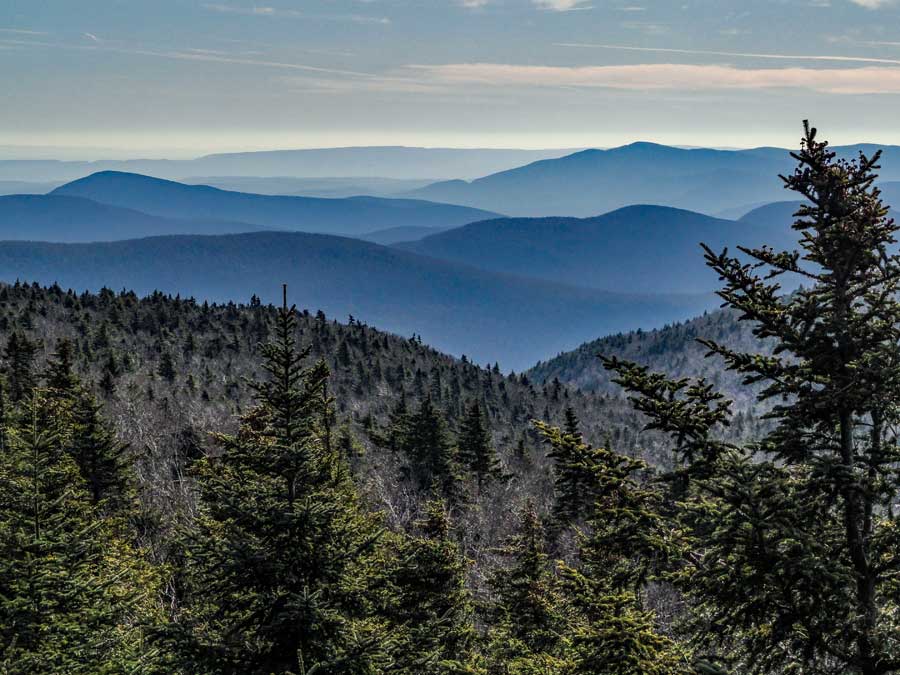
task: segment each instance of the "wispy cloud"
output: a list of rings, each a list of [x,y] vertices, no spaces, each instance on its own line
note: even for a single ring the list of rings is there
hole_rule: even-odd
[[[768,53],[740,52],[669,48],[646,47],[606,44],[578,43],[555,43],[559,47],[581,48],[674,54],[702,56],[712,56],[769,60],[804,61],[860,63],[891,65],[900,65],[900,59],[833,55],[784,54]]]
[[[0,38],[0,44],[57,49],[87,51],[99,51],[165,59],[240,65],[279,70],[300,71],[315,74],[323,74],[357,78],[374,78],[375,74],[358,71],[315,66],[291,62],[247,58],[243,56],[208,50],[196,49],[174,50],[119,47],[99,43],[87,44],[61,43],[30,40],[17,40]]]
[[[444,84],[497,86],[606,88],[626,90],[666,90],[689,91],[722,90],[747,90],[781,88],[802,89],[834,94],[900,94],[900,68],[868,67],[839,69],[787,68],[746,69],[720,65],[653,64],[571,67],[473,63],[430,66],[409,66],[429,80]]]
[[[896,4],[896,0],[850,0],[852,3],[865,8],[874,10],[879,9]]]
[[[384,17],[359,14],[338,14],[332,15],[324,14],[311,14],[299,10],[278,8],[270,6],[241,6],[218,3],[204,3],[202,7],[210,11],[227,14],[281,18],[329,20],[386,25],[391,23],[390,19]]]
[[[20,29],[4,28],[0,28],[0,33],[14,34],[18,35],[22,35],[41,36],[48,35],[48,33],[43,31],[39,31]]]
[[[587,0],[533,0],[534,4],[541,9],[561,12],[592,9],[592,7],[587,4]]]

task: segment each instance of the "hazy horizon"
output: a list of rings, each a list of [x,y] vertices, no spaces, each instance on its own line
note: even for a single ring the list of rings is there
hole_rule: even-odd
[[[494,148],[558,148],[613,147],[637,140],[706,147],[797,146],[802,118],[811,118],[836,145],[864,142],[900,144],[895,114],[900,98],[900,6],[895,0],[763,0],[749,4],[732,0],[593,2],[578,0],[382,0],[248,1],[163,0],[153,3],[49,0],[41,3],[9,0],[0,15],[0,80],[9,101],[0,112],[0,146],[29,147],[33,157],[55,147],[67,157],[188,157],[217,152],[293,148],[392,145]]]

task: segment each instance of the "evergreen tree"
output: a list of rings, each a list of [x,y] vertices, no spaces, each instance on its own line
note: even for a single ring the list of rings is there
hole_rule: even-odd
[[[37,383],[37,378],[35,372],[35,359],[40,343],[29,340],[22,332],[13,332],[8,339],[4,354],[4,372],[6,376],[8,397],[13,402],[17,402],[28,396]]]
[[[85,481],[93,503],[111,512],[122,512],[131,506],[135,497],[133,472],[127,446],[117,441],[114,434],[102,417],[100,404],[87,392],[81,391],[74,400],[70,409],[71,422],[70,451]]]
[[[776,252],[769,248],[741,249],[755,264],[707,250],[707,261],[723,280],[722,300],[754,325],[754,336],[776,343],[773,356],[739,353],[709,341],[703,343],[750,383],[764,384],[760,399],[769,404],[772,430],[758,442],[742,449],[717,440],[718,430],[729,421],[728,403],[705,383],[672,382],[632,364],[607,361],[656,429],[673,434],[683,468],[674,475],[673,492],[687,508],[680,524],[694,536],[693,550],[679,579],[694,604],[699,644],[721,650],[722,663],[731,663],[737,672],[853,673],[875,675],[900,671],[900,617],[897,589],[900,561],[895,504],[900,485],[896,468],[900,457],[895,434],[900,396],[900,287],[900,260],[892,254],[897,230],[873,185],[879,155],[839,161],[808,125],[794,174],[785,178],[786,185],[807,200],[799,209],[794,227],[801,236],[799,252]],[[777,280],[783,275],[801,276],[809,286],[785,297]]]
[[[491,610],[488,649],[489,671],[492,675],[529,675],[563,673],[567,665],[565,654],[568,648],[566,637],[567,622],[558,585],[549,568],[548,556],[545,551],[543,529],[533,505],[529,503],[523,510],[519,530],[500,552],[511,564],[495,571],[490,578],[490,586],[497,599]]]
[[[389,575],[389,605],[386,614],[395,626],[394,630],[400,637],[394,649],[395,661],[391,671],[403,675],[460,675],[479,672],[475,648],[476,636],[473,620],[473,604],[466,583],[468,564],[451,535],[451,525],[444,502],[440,499],[427,502],[425,519],[417,523],[419,534],[415,536],[404,535],[395,552],[396,560]]]
[[[688,662],[675,642],[656,631],[653,613],[643,609],[647,584],[658,569],[666,569],[666,561],[680,552],[663,515],[661,491],[652,483],[641,484],[638,479],[648,471],[644,462],[627,458],[605,448],[593,448],[580,444],[578,448],[585,480],[594,503],[585,533],[580,534],[579,565],[563,565],[562,573],[569,617],[570,665],[566,672],[572,675],[671,675],[688,672]],[[577,437],[567,431],[539,424],[540,430],[552,447],[569,445]]]
[[[64,673],[91,675],[97,673],[150,672],[156,655],[145,648],[141,630],[158,620],[152,591],[159,582],[158,576],[94,509],[77,468],[65,447],[66,430],[58,423],[62,418],[57,400],[37,390],[8,430],[9,441],[4,453],[0,453],[0,671],[11,674]]]
[[[170,383],[174,381],[177,375],[173,358],[170,352],[167,349],[162,352],[157,372],[160,377]]]
[[[550,448],[547,456],[554,461],[554,503],[553,508],[554,530],[579,522],[591,515],[595,502],[595,489],[592,452],[594,450],[583,443],[580,434],[562,433],[553,434],[553,428],[538,421],[535,425]]]
[[[55,352],[48,362],[44,376],[47,388],[55,395],[64,397],[71,396],[78,386],[78,379],[74,373],[74,347],[71,341],[64,338],[59,341]]]
[[[487,426],[482,409],[477,401],[473,401],[461,424],[458,442],[458,449],[457,456],[460,463],[474,474],[480,487],[486,479],[499,476],[501,472],[499,459],[493,447],[490,431]]]
[[[373,617],[367,585],[372,573],[372,550],[379,535],[377,519],[362,510],[342,457],[323,443],[320,406],[328,372],[322,365],[304,366],[309,350],[299,350],[295,343],[295,309],[285,303],[278,316],[275,341],[262,349],[267,380],[254,383],[258,406],[243,416],[237,436],[218,436],[223,449],[221,457],[197,461],[200,502],[196,526],[186,539],[189,607],[179,621],[184,630],[176,632],[189,672],[225,674],[376,673],[382,662],[389,642],[381,631],[381,622]]]
[[[565,410],[565,423],[564,427],[565,433],[576,438],[579,442],[583,440],[580,428],[580,422],[574,410],[571,406],[567,406]]]
[[[401,444],[410,462],[411,474],[421,488],[430,489],[436,486],[444,497],[452,503],[459,501],[459,479],[454,448],[448,433],[446,423],[432,403],[430,398],[426,398],[415,413],[410,416],[406,435],[401,439]]]

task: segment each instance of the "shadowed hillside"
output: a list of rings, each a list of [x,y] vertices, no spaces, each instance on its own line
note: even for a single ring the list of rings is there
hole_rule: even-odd
[[[261,195],[226,191],[206,186],[187,185],[136,174],[112,172],[101,172],[59,187],[50,194],[83,197],[102,203],[132,209],[159,216],[183,219],[222,219],[250,223],[264,228],[339,234],[360,234],[390,227],[406,225],[448,228],[495,216],[497,214],[463,207],[412,200],[399,200],[364,197],[337,199]]]
[[[0,240],[17,240],[63,242],[80,242],[111,241],[152,236],[178,234],[225,234],[267,229],[261,226],[225,220],[193,220],[169,218],[151,215],[130,209],[102,204],[86,198],[52,194],[48,195],[22,195],[0,196]]]
[[[659,206],[631,206],[593,218],[500,219],[475,223],[398,246],[422,254],[477,266],[492,271],[524,275],[619,292],[709,292],[717,287],[716,277],[704,265],[700,243],[705,243],[716,249],[765,241],[777,246],[794,241],[789,227],[778,221],[747,224],[714,218],[693,212]]]
[[[7,242],[0,244],[0,279],[29,279],[81,289],[127,288],[143,294],[157,290],[219,301],[238,300],[254,293],[269,302],[282,281],[290,284],[294,297],[305,306],[343,317],[351,314],[381,328],[406,335],[419,334],[429,344],[449,353],[468,355],[480,363],[499,361],[504,368],[524,369],[547,355],[571,348],[593,336],[641,326],[655,326],[694,315],[712,304],[710,296],[644,295],[612,293],[498,274],[347,238],[299,233],[264,232],[210,237],[178,236],[95,244],[59,244]]]

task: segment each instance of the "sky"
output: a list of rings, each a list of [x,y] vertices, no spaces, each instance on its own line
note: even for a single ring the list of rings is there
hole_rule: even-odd
[[[834,142],[900,143],[900,0],[257,0],[0,0],[0,157],[184,157],[219,151],[365,145],[554,148],[609,147],[639,140],[712,147],[796,146],[803,118],[809,118]]]

